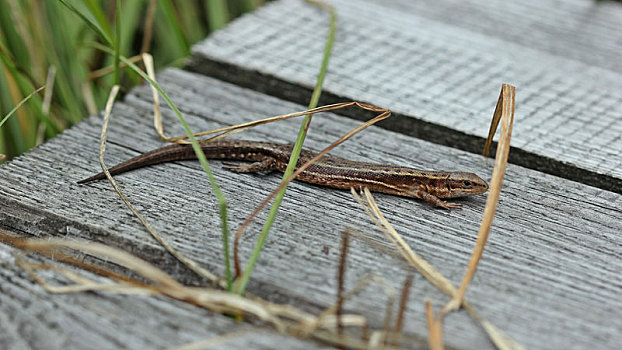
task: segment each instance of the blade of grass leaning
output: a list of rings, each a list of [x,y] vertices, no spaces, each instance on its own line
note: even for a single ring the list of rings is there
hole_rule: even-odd
[[[206,141],[215,141],[223,138],[257,126],[304,115],[330,111],[355,106],[363,108],[359,102],[343,102],[335,104],[322,106],[304,111],[275,116],[230,126],[213,129],[206,131],[195,133],[194,136],[197,137],[214,134],[217,134],[206,139]],[[163,140],[179,143],[189,143],[186,141],[182,141],[188,138],[187,135],[172,137],[167,137],[162,131],[160,135]],[[160,120],[156,122],[156,130],[163,130]]]
[[[101,2],[97,0],[81,0],[81,3],[88,9],[89,13],[93,18],[95,22],[102,28],[102,30],[110,36],[112,36],[112,29],[110,25],[108,17]]]
[[[185,119],[179,110],[170,98],[153,79],[137,66],[124,56],[120,56],[120,60],[141,76],[144,80],[148,81],[162,96],[178,118],[183,127],[186,132],[199,161],[203,169],[206,174],[218,203],[222,229],[223,239],[228,239],[228,235],[227,202],[210,168],[206,157],[193,133]],[[227,277],[227,288],[231,289],[232,278],[230,270]],[[100,49],[109,53],[111,51],[104,46],[98,45]]]
[[[501,124],[500,137],[496,154],[492,178],[484,212],[477,239],[465,274],[457,292],[441,311],[442,315],[457,309],[462,305],[465,292],[475,273],[482,255],[490,233],[500,194],[510,149],[510,143],[514,116],[515,102],[515,87],[508,84],[503,84],[500,99],[503,102],[497,106],[501,105],[501,111],[496,110],[494,115],[501,114]]]
[[[150,282],[148,289],[166,296],[216,312],[232,314],[242,312],[271,324],[278,332],[285,333],[286,329],[285,324],[286,320],[281,320],[278,314],[271,310],[278,310],[279,306],[256,298],[252,299],[210,288],[196,288],[184,286],[171,276],[157,267],[146,261],[120,249],[111,247],[100,243],[79,241],[57,238],[33,239],[16,239],[0,231],[0,242],[8,241],[18,248],[39,253],[52,258],[55,252],[61,249],[68,249],[90,255],[129,269]]]
[[[237,283],[236,292],[241,295],[244,291],[267,238],[267,236],[274,221],[287,188],[286,185],[275,197],[266,220],[245,270]],[[336,28],[336,13],[335,9],[327,5],[322,8],[328,8],[330,16],[330,24],[322,61],[315,87],[309,104],[308,109],[312,109],[317,106],[322,90],[323,83],[326,73],[328,64],[332,51]],[[306,115],[301,126],[290,157],[290,160],[282,178],[284,181],[292,175],[296,166],[309,125],[312,115]],[[317,1],[312,3],[317,5]]]
[[[113,42],[108,32],[107,33],[91,15],[86,13],[79,10],[75,7],[69,1],[65,0],[58,0],[71,11],[81,18],[92,30],[98,34],[101,39],[105,42],[105,44],[111,47],[113,46]]]
[[[200,276],[204,277],[216,284],[223,286],[218,277],[200,266],[192,260],[179,253],[155,231],[147,221],[134,207],[119,188],[106,167],[104,161],[104,156],[107,137],[108,125],[113,104],[119,89],[119,85],[114,85],[105,108],[104,119],[100,140],[100,145],[99,160],[102,170],[118,195],[124,203],[143,225],[148,231],[168,252],[185,265]]]
[[[222,235],[223,247],[223,254],[225,269],[225,275],[227,283],[227,290],[231,291],[233,280],[231,270],[231,264],[229,244],[229,233],[226,227],[227,222],[226,215],[226,202],[224,208],[224,230]],[[166,141],[169,140],[164,134],[159,103],[159,97],[157,89],[152,84],[152,91],[154,115],[154,127],[162,139]],[[148,54],[143,54],[143,62],[148,75],[155,82],[155,73],[152,56]]]
[[[31,79],[27,76],[22,75],[21,71],[14,62],[11,56],[7,55],[8,52],[4,50],[0,50],[0,60],[4,64],[5,76],[7,84],[9,84],[9,89],[12,93],[19,94],[17,93],[24,94],[28,91],[32,91],[36,87]],[[41,107],[41,101],[33,99],[34,107],[29,113],[33,115],[46,126],[46,135],[52,137],[61,130],[59,126],[54,123],[53,120],[43,113]],[[19,134],[14,136],[19,136]]]
[[[494,136],[499,124],[502,112],[503,90],[502,90],[498,99],[490,126],[489,131],[483,150],[482,155],[488,157],[490,152],[490,148],[492,144]]]
[[[41,113],[47,118],[49,118],[50,109],[52,101],[52,97],[54,89],[54,83],[56,76],[56,66],[50,66],[46,77],[45,90],[42,103],[41,109]],[[47,127],[43,124],[39,124],[37,132],[36,145],[40,145],[44,140],[45,132],[47,131]]]
[[[31,123],[32,118],[26,110],[26,107],[16,110],[14,118],[8,118],[3,130],[6,145],[11,149],[21,152],[26,150],[34,143],[35,137],[33,130],[26,127]],[[19,77],[11,74],[6,74],[0,82],[0,88],[4,94],[3,99],[6,99],[5,105],[9,108],[19,104],[24,98],[26,94],[22,94],[22,90],[18,86]],[[1,71],[6,71],[4,67],[0,67]],[[31,101],[36,101],[36,98]]]
[[[0,129],[6,121],[25,103],[31,98],[45,88],[45,85],[40,87],[31,93],[23,99],[5,116],[3,118],[0,122]]]

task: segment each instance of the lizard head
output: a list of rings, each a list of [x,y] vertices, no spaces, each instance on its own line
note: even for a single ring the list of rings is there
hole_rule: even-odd
[[[466,172],[452,172],[446,179],[446,188],[448,192],[443,198],[451,198],[468,196],[482,194],[488,190],[488,183],[475,174]]]

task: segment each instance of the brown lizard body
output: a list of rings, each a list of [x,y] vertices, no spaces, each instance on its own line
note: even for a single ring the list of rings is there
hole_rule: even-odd
[[[440,198],[454,198],[482,194],[488,189],[488,184],[475,174],[466,172],[432,171],[418,170],[407,167],[355,161],[329,156],[324,156],[301,173],[296,179],[311,183],[341,189],[368,187],[372,191],[422,199],[436,206],[447,209],[461,207],[456,203],[447,203]],[[289,144],[280,144],[267,142],[234,140],[224,140],[212,142],[199,142],[207,158],[249,161],[253,163],[227,164],[228,169],[235,172],[255,172],[277,170],[285,172],[293,146]],[[110,168],[109,172],[114,175],[138,168],[165,162],[196,159],[196,155],[191,145],[173,144],[143,154]],[[318,153],[302,149],[298,162],[299,167]],[[102,172],[77,183],[81,184],[106,178]]]

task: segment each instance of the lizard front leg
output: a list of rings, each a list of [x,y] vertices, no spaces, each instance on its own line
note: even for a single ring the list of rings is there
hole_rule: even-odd
[[[461,204],[457,203],[454,203],[443,201],[439,198],[421,189],[417,191],[416,196],[435,206],[443,208],[448,210],[453,209],[457,209],[461,208]]]

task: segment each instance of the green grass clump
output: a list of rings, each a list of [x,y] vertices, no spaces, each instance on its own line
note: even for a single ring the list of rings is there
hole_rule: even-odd
[[[0,128],[0,154],[6,154],[9,159],[54,136],[61,131],[102,108],[113,84],[118,81],[126,90],[141,82],[141,78],[129,69],[113,71],[100,77],[91,76],[93,71],[113,66],[116,57],[96,48],[102,45],[118,51],[121,56],[130,57],[143,52],[149,52],[154,56],[156,68],[183,65],[183,59],[189,56],[191,45],[207,36],[209,32],[221,28],[233,18],[262,4],[264,0],[128,0],[120,1],[119,24],[115,22],[117,7],[116,1],[94,0],[69,0],[49,1],[27,0],[0,0],[0,120],[31,93],[45,84],[50,73],[54,75],[49,108],[44,101],[44,91],[32,97],[11,116]],[[151,8],[153,15],[149,22]]]

